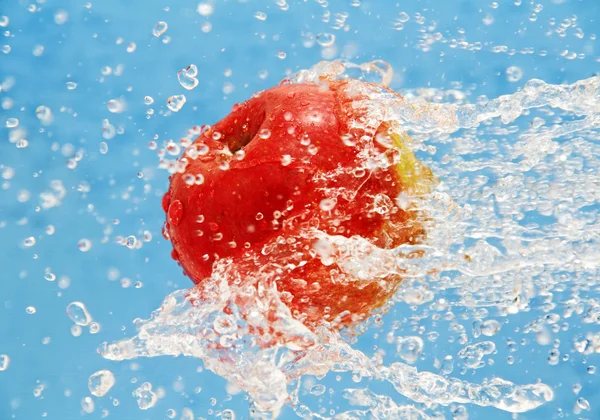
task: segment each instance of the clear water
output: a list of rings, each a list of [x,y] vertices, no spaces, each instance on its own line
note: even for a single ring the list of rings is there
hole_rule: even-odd
[[[4,271],[0,315],[0,418],[244,418],[253,417],[374,418],[532,418],[597,418],[600,297],[598,293],[600,89],[600,57],[594,29],[600,14],[600,3],[555,0],[546,2],[418,2],[398,5],[376,1],[236,2],[125,5],[115,1],[83,4],[73,2],[0,5],[0,24],[6,35],[0,44],[0,112],[2,125],[0,233]],[[382,119],[398,120],[414,139],[414,149],[443,182],[421,203],[432,219],[428,243],[365,255],[362,244],[340,238],[326,238],[335,247],[344,247],[346,266],[403,271],[408,275],[386,313],[377,314],[356,332],[309,331],[290,317],[274,292],[261,297],[281,314],[282,345],[262,350],[231,327],[241,321],[217,310],[237,294],[226,283],[236,272],[235,265],[222,264],[213,277],[215,300],[195,309],[184,297],[190,284],[169,257],[169,244],[162,239],[160,198],[167,186],[167,171],[159,169],[160,152],[194,125],[217,121],[233,104],[288,77],[295,82],[315,80],[319,75],[360,78],[387,84],[405,97],[404,102],[385,92],[369,92],[370,99],[355,103]],[[400,256],[416,249],[426,250],[423,258],[407,260]]]

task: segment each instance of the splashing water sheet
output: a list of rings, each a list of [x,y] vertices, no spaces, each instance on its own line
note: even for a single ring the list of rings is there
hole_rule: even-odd
[[[572,317],[573,305],[597,305],[585,300],[585,290],[597,268],[599,246],[595,204],[598,195],[597,158],[589,149],[599,141],[600,107],[600,77],[595,77],[567,85],[551,85],[535,79],[526,83],[521,91],[474,105],[464,102],[444,103],[446,91],[405,92],[405,101],[382,89],[370,87],[366,98],[352,104],[385,121],[398,121],[423,150],[454,145],[458,151],[433,164],[437,176],[444,181],[421,204],[431,218],[429,238],[423,245],[404,245],[394,250],[367,250],[359,240],[317,232],[340,251],[335,257],[339,266],[358,266],[370,272],[395,270],[406,278],[393,300],[409,304],[414,312],[426,306],[431,317],[450,317],[455,310],[472,316],[477,344],[466,346],[457,354],[465,369],[485,369],[486,357],[497,352],[493,342],[482,340],[497,331],[483,326],[485,316],[494,310],[502,317],[512,317],[531,309],[537,298]],[[254,280],[264,292],[229,286],[236,275],[236,263],[221,261],[207,286],[215,299],[195,304],[187,289],[172,293],[148,320],[137,322],[137,336],[104,345],[98,350],[107,359],[118,360],[165,355],[202,358],[204,365],[251,395],[256,412],[279,412],[283,404],[290,404],[300,416],[316,416],[302,401],[299,385],[305,375],[324,376],[329,372],[348,373],[374,381],[386,381],[410,403],[395,405],[395,395],[377,395],[365,388],[347,388],[343,395],[351,403],[369,408],[337,414],[337,419],[358,416],[428,418],[427,409],[438,405],[475,404],[515,413],[527,412],[553,399],[554,390],[538,380],[517,384],[496,375],[475,383],[455,375],[434,373],[412,367],[422,351],[423,339],[410,350],[397,350],[402,359],[412,350],[417,357],[386,364],[354,348],[344,334],[326,327],[313,333],[293,318],[273,285],[276,268],[263,267]],[[347,78],[346,70],[359,71],[360,78],[379,77],[385,81],[392,69],[380,70],[375,62],[359,65],[325,62],[291,77],[293,82],[316,83],[325,78]],[[252,333],[249,324],[266,325],[269,311],[276,311],[276,332],[282,336],[280,345],[264,347]],[[567,282],[579,282],[578,293],[565,303],[546,298]],[[556,221],[543,226],[532,221],[537,217],[553,217]],[[406,339],[391,332],[387,340],[400,344]],[[244,297],[246,308],[237,304],[240,294],[252,293],[252,298]],[[421,258],[406,259],[407,253],[424,250]],[[490,155],[465,161],[469,154]],[[537,329],[534,322],[526,328]]]
[[[440,2],[422,0],[409,5],[375,1],[209,0],[186,4],[131,4],[40,1],[0,6],[0,128],[5,142],[0,146],[0,229],[4,290],[0,295],[0,418],[67,418],[272,419],[276,418],[339,419],[597,418],[600,414],[600,383],[596,367],[600,360],[600,58],[594,25],[600,18],[600,6],[593,1]],[[347,109],[358,115],[350,124],[368,134],[368,144],[384,141],[375,133],[382,124],[391,126],[405,143],[388,145],[394,151],[362,153],[361,173],[391,168],[410,149],[433,173],[436,185],[416,196],[402,194],[392,203],[374,196],[374,210],[385,216],[394,206],[416,210],[426,233],[424,241],[383,250],[360,236],[345,237],[314,227],[301,233],[319,246],[290,258],[278,237],[242,257],[218,259],[210,277],[194,287],[169,257],[168,237],[161,237],[160,201],[168,176],[183,171],[180,157],[199,158],[191,145],[211,124],[225,116],[234,104],[277,84],[331,84],[343,81]],[[309,258],[318,259],[364,286],[396,275],[403,279],[391,298],[362,322],[340,328],[339,317],[310,328],[295,316],[277,287],[293,265],[300,266]],[[345,172],[319,173],[319,177],[340,181]],[[201,174],[188,185],[205,183]]]

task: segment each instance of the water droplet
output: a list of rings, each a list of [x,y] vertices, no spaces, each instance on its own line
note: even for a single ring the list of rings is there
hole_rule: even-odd
[[[323,47],[328,47],[332,46],[335,42],[335,35],[330,33],[320,33],[316,35],[316,40],[319,45]]]
[[[505,73],[506,73],[507,80],[510,82],[516,82],[520,80],[523,76],[523,72],[519,67],[515,66],[511,66],[507,68]]]
[[[9,18],[6,16],[0,16],[0,27],[4,27],[8,26],[9,22]]]
[[[81,401],[81,405],[82,409],[84,412],[89,414],[94,412],[95,408],[95,404],[92,398],[88,396],[84,397]]]
[[[413,363],[417,361],[422,352],[423,348],[423,341],[420,337],[414,336],[409,337],[399,337],[397,340],[397,350],[399,357],[406,361],[408,363]]]
[[[35,314],[37,312],[36,308],[32,306],[28,306],[26,309],[26,313],[30,315]]]
[[[205,17],[209,16],[213,13],[214,9],[213,5],[209,3],[199,3],[197,7],[197,11],[200,15]]]
[[[152,386],[149,382],[145,382],[137,389],[133,393],[133,394],[137,401],[139,408],[143,410],[147,410],[155,405],[158,399],[156,394],[152,390]]]
[[[129,235],[125,240],[125,246],[126,246],[130,249],[135,249],[137,245],[137,238],[133,235]]]
[[[103,153],[103,155],[108,153],[108,148],[109,150],[108,144],[105,142],[101,142],[99,145],[99,150],[102,155]]]
[[[108,110],[112,113],[119,113],[123,112],[126,108],[126,104],[124,99],[122,98],[118,98],[120,99],[112,99],[107,102],[107,106]]]
[[[317,385],[312,386],[310,390],[310,394],[315,396],[319,396],[324,394],[326,392],[326,388],[324,385],[320,384],[315,384]]]
[[[485,335],[486,336],[492,336],[496,334],[500,329],[501,327],[499,322],[495,320],[487,320],[482,323],[482,324],[480,328],[481,334]]]
[[[589,410],[590,408],[590,403],[585,399],[581,397],[577,399],[577,405],[580,409],[585,410]]]
[[[115,379],[114,375],[111,371],[107,370],[101,370],[96,372],[89,377],[88,384],[88,388],[91,394],[97,397],[102,397],[108,393],[115,383]]]
[[[180,223],[182,218],[183,212],[183,203],[179,200],[175,200],[169,205],[168,214],[169,222],[172,226],[177,227]]]
[[[32,235],[31,237],[25,238],[23,242],[23,245],[26,247],[31,247],[35,245],[36,241],[36,240]]]
[[[8,369],[10,363],[10,359],[8,355],[4,354],[0,354],[0,371],[4,371]]]
[[[85,252],[89,251],[92,247],[92,244],[90,240],[83,238],[78,243],[78,247],[81,252]]]
[[[54,16],[54,20],[56,24],[61,25],[67,22],[69,17],[69,15],[67,11],[61,9],[56,12]]]
[[[319,204],[319,207],[324,211],[330,211],[335,207],[337,203],[337,199],[333,198],[326,198],[322,200],[321,200]]]
[[[150,96],[145,96],[144,99],[144,104],[146,105],[150,105],[154,103],[154,99]]]
[[[169,97],[167,101],[167,105],[170,110],[174,112],[178,112],[183,106],[186,102],[186,98],[185,95],[174,95],[170,97]]]
[[[6,120],[6,127],[9,128],[14,128],[18,126],[19,124],[19,120],[16,118],[10,118]]]
[[[77,87],[77,83],[70,81],[66,83],[66,86],[68,90],[75,90]]]
[[[291,156],[287,154],[285,155],[283,155],[281,160],[282,166],[288,166],[293,160]]]
[[[199,83],[197,77],[198,71],[196,65],[192,64],[186,68],[178,71],[178,79],[181,86],[188,90],[194,89]]]
[[[129,53],[133,53],[136,49],[137,48],[136,43],[132,42],[127,44],[126,51]]]
[[[167,23],[163,21],[159,21],[155,26],[153,29],[152,33],[155,37],[159,37],[166,32],[168,28],[168,24]]]
[[[71,302],[67,307],[67,314],[72,321],[77,325],[81,326],[85,326],[89,325],[92,320],[92,318],[84,304],[81,302]]]
[[[38,107],[37,107],[35,113],[36,111],[36,117],[43,123],[50,123],[52,120],[52,113],[50,108],[46,106],[42,105]]]

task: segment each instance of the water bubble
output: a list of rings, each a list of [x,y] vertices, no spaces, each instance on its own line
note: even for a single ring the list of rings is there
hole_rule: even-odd
[[[37,311],[35,307],[33,306],[28,306],[25,311],[26,311],[27,314],[31,315],[36,313]]]
[[[232,410],[230,409],[226,409],[221,412],[221,419],[224,420],[235,420],[236,418],[235,412]]]
[[[282,60],[286,58],[287,56],[286,52],[282,50],[278,51],[276,55],[277,57],[278,58]]]
[[[54,20],[56,24],[61,25],[67,22],[69,17],[69,15],[67,11],[61,9],[56,12],[54,16]]]
[[[121,98],[117,99],[112,99],[107,102],[107,107],[110,113],[119,113],[123,112],[126,108],[126,104],[124,98]]]
[[[78,243],[78,247],[81,252],[85,252],[89,251],[92,247],[92,245],[91,241],[85,238],[82,238]]]
[[[101,329],[101,325],[97,322],[94,321],[89,324],[89,332],[92,334],[97,334]]]
[[[128,53],[132,53],[136,50],[137,46],[135,42],[132,42],[127,44],[126,50]]]
[[[316,37],[316,41],[320,46],[324,47],[328,47],[332,46],[335,42],[335,35],[330,33],[318,33]]]
[[[104,155],[104,154],[108,153],[108,148],[109,150],[108,144],[105,142],[101,142],[99,145],[99,149],[100,153]]]
[[[81,336],[82,332],[82,330],[81,326],[77,325],[72,325],[70,329],[71,333],[74,337],[78,337]]]
[[[519,81],[522,77],[523,76],[523,72],[519,67],[515,66],[511,66],[507,68],[505,73],[506,73],[507,80],[510,82],[515,82]]]
[[[75,90],[77,87],[77,83],[70,81],[66,83],[66,86],[68,90]]]
[[[72,321],[77,325],[81,326],[85,326],[89,325],[92,320],[92,318],[87,309],[85,305],[81,302],[71,302],[67,307],[67,314]]]
[[[408,363],[413,363],[417,361],[421,354],[423,349],[423,341],[420,337],[414,336],[408,337],[398,337],[396,347],[398,356],[404,360]]]
[[[0,16],[0,27],[4,27],[8,26],[9,22],[9,18],[7,16],[3,15],[4,16]]]
[[[8,369],[10,363],[10,359],[8,355],[4,354],[0,354],[0,372]]]
[[[18,126],[19,124],[19,120],[16,118],[10,118],[6,120],[6,127],[9,128],[14,128]]]
[[[144,99],[144,104],[146,105],[150,105],[154,103],[154,99],[150,96],[145,96]]]
[[[257,11],[254,15],[255,18],[261,21],[265,21],[267,18],[267,14],[263,12],[259,11]]]
[[[168,24],[167,23],[163,21],[159,21],[155,26],[152,31],[153,35],[158,38],[159,37],[166,32],[168,28]]]
[[[114,375],[111,371],[107,370],[99,370],[90,376],[88,382],[88,388],[91,394],[97,397],[102,397],[106,395],[115,383],[115,379]]]
[[[83,411],[88,414],[93,413],[95,409],[95,404],[92,398],[88,396],[84,397],[81,401],[81,406]]]
[[[199,83],[197,78],[198,72],[196,65],[191,64],[186,68],[178,71],[178,80],[181,86],[188,90],[194,89]]]
[[[186,97],[182,94],[183,95],[175,95],[168,98],[167,102],[167,106],[170,110],[174,112],[178,112],[184,105],[186,101]]]
[[[156,394],[152,390],[152,386],[149,382],[145,382],[137,389],[133,392],[133,396],[136,398],[139,408],[143,410],[147,410],[155,405],[158,399]]]

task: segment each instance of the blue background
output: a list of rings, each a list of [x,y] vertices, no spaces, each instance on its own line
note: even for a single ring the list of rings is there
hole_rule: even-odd
[[[304,46],[309,34],[334,33],[338,57],[358,63],[383,58],[397,72],[391,87],[397,90],[422,87],[451,88],[454,81],[473,88],[473,100],[481,94],[491,98],[513,92],[527,80],[537,77],[549,83],[573,83],[600,70],[598,41],[589,38],[599,26],[600,2],[594,0],[538,1],[544,7],[534,22],[530,20],[534,4],[499,1],[496,9],[490,1],[364,1],[356,8],[351,1],[330,0],[327,8],[315,1],[289,1],[289,10],[283,10],[273,1],[214,1],[214,12],[206,18],[196,13],[197,2],[94,0],[89,8],[84,1],[49,0],[37,3],[0,0],[0,14],[9,17],[8,26],[0,28],[0,46],[9,45],[0,54],[0,84],[14,78],[14,86],[0,92],[0,104],[9,97],[14,103],[10,109],[0,108],[0,173],[11,167],[15,176],[0,181],[0,354],[10,355],[9,369],[0,373],[0,419],[48,419],[101,418],[103,408],[110,411],[109,419],[162,419],[172,407],[180,417],[183,407],[191,407],[196,417],[214,418],[225,408],[234,409],[240,419],[248,416],[247,396],[243,392],[228,398],[225,381],[210,372],[195,373],[202,361],[167,357],[118,363],[104,361],[95,350],[100,343],[134,335],[133,318],[148,316],[171,291],[191,285],[169,256],[170,246],[159,233],[164,217],[159,201],[167,186],[167,172],[156,169],[159,159],[147,143],[180,138],[191,125],[215,122],[229,111],[233,104],[275,84],[291,72],[308,68],[323,58],[320,45]],[[577,357],[553,367],[546,363],[548,348],[539,348],[532,339],[518,351],[519,361],[507,366],[507,338],[519,341],[525,336],[514,330],[540,315],[527,313],[503,320],[503,333],[494,337],[498,350],[494,365],[463,376],[473,383],[495,374],[517,383],[533,383],[539,378],[556,389],[555,401],[518,418],[557,417],[560,408],[570,417],[577,397],[570,389],[576,382],[584,385],[581,393],[593,406],[581,415],[600,419],[599,376],[586,373],[587,365],[598,363],[593,355],[587,361]],[[397,335],[413,335],[409,307],[400,303],[384,319],[383,328],[373,327],[356,344],[370,356],[379,347],[388,349],[387,363],[396,360],[384,338],[394,319],[404,322]],[[107,397],[96,399],[93,414],[81,413],[81,399],[88,395],[87,377],[99,369],[111,369],[118,381]],[[102,331],[91,335],[85,326],[80,337],[73,337],[66,307],[72,301],[84,302]],[[340,390],[354,384],[348,375],[330,375],[322,382],[336,391],[308,401],[312,409],[345,407]],[[433,22],[446,38],[482,43],[481,51],[470,51],[437,42],[427,51],[417,48],[423,34],[419,30]],[[140,411],[130,393],[145,381],[165,388],[167,395],[148,411]],[[569,32],[564,38],[546,35],[551,17],[560,22],[575,15],[585,35],[581,40]],[[420,369],[433,369],[433,359],[458,352],[460,345],[426,343],[424,360],[417,363]],[[60,206],[40,211],[40,193],[50,190],[51,180],[61,180],[67,192]],[[188,93],[177,82],[177,71],[193,63],[198,67],[199,86]],[[20,127],[27,130],[28,148],[18,148],[10,142],[5,120],[18,117]],[[114,242],[117,235],[142,237],[144,229],[152,232],[153,239],[135,251]],[[53,143],[85,151],[75,170],[66,166],[69,157],[52,148]],[[510,413],[468,405],[470,418],[510,418]],[[167,97],[184,92],[188,101],[180,112],[165,117]],[[398,404],[411,403],[386,385],[364,381],[355,387],[369,386],[374,391],[392,396]],[[54,123],[43,127],[34,112],[41,104],[52,108]],[[106,101],[123,96],[128,108],[118,115],[108,112]],[[102,138],[102,119],[124,130],[110,140]],[[515,83],[508,82],[505,71],[510,65],[522,68],[523,78]],[[347,13],[348,31],[331,29],[337,13]],[[158,21],[166,21],[170,27],[160,39],[151,32]],[[393,27],[400,11],[411,16],[402,31]],[[103,66],[123,66],[122,75],[102,75]],[[565,50],[585,53],[586,58],[569,60],[560,55]],[[81,253],[77,243],[84,237],[92,241],[91,251]],[[144,283],[142,288],[120,286],[123,277]],[[494,45],[516,49],[515,55],[491,52]],[[68,20],[59,26],[54,19],[59,10],[68,11]],[[440,343],[447,342],[448,331],[440,325]],[[69,288],[59,289],[59,279],[69,277]],[[33,235],[36,245],[25,248],[23,240]],[[449,419],[456,407],[438,408]],[[108,280],[111,269],[119,270],[118,281]],[[40,397],[32,395],[37,384],[45,384]],[[571,350],[572,329],[562,338]],[[416,24],[415,12],[426,17],[425,25]],[[24,203],[17,199],[23,189],[31,195]],[[268,14],[264,22],[253,17],[258,10]],[[234,84],[233,93],[223,93],[224,83]],[[290,408],[285,408],[281,418],[296,417]],[[40,57],[33,54],[36,44],[45,47]],[[100,154],[100,142],[108,143],[108,154]],[[144,105],[145,95],[154,97],[154,105]],[[56,282],[43,278],[48,271],[56,275]],[[78,83],[75,90],[66,89],[68,80]],[[134,53],[125,49],[130,42],[137,44]],[[533,48],[534,54],[520,54],[522,48]],[[46,233],[48,224],[56,227],[53,236]],[[332,14],[328,23],[321,18],[327,10]],[[90,192],[80,191],[82,182],[89,184]],[[207,21],[212,26],[210,32],[201,31]],[[154,108],[155,114],[146,119],[147,108]],[[36,307],[36,314],[25,313],[28,306]],[[438,328],[423,320],[428,331]],[[286,52],[286,59],[277,58],[280,51]],[[487,14],[494,23],[483,23]],[[451,376],[461,376],[457,367]]]

